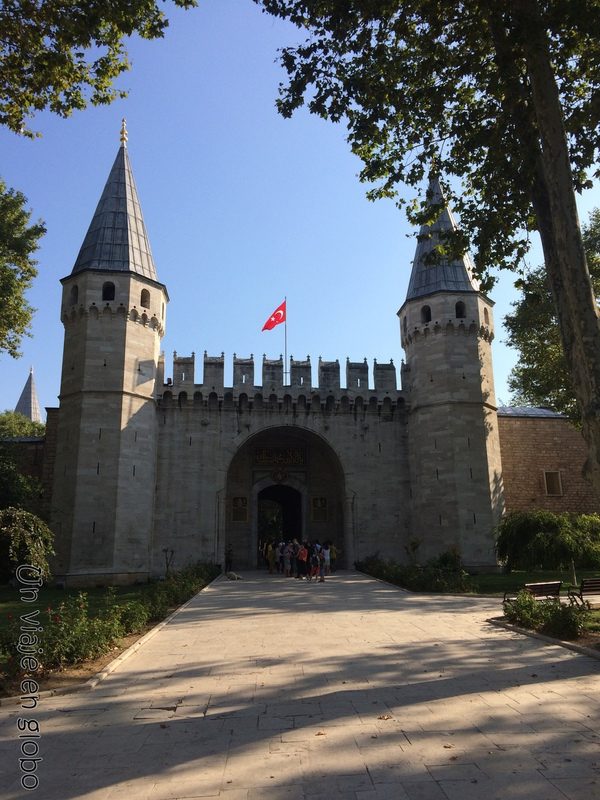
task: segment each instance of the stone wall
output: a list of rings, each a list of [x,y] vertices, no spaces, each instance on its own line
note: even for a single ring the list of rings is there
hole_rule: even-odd
[[[255,514],[257,494],[264,485],[280,482],[298,489],[305,503],[303,535],[309,538],[332,538],[343,548],[343,561],[350,567],[354,560],[379,551],[384,556],[403,559],[410,528],[410,497],[407,436],[407,411],[399,391],[385,397],[356,397],[344,390],[340,396],[301,392],[285,386],[285,393],[238,395],[232,388],[226,388],[222,395],[205,390],[218,384],[190,387],[184,398],[166,391],[158,406],[158,455],[153,552],[153,572],[163,570],[164,549],[175,550],[173,569],[193,560],[212,559],[222,563],[225,541],[235,541],[237,553],[244,551],[244,558],[251,563],[257,531]],[[269,447],[275,442],[304,449],[305,463],[278,478],[276,470],[261,467],[253,456],[254,448]],[[310,503],[315,496],[327,498],[331,508],[330,527],[325,531],[310,515]],[[231,516],[233,497],[246,498],[249,511],[245,527]]]

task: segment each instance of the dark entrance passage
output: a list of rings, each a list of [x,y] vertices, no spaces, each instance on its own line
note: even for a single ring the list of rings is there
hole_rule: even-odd
[[[264,543],[270,540],[289,540],[293,538],[301,539],[302,533],[302,516],[301,493],[292,487],[281,485],[271,485],[258,493],[258,546],[260,552]]]

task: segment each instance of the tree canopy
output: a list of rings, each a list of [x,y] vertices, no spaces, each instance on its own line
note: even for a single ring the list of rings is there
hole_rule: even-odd
[[[12,506],[26,509],[33,512],[39,512],[42,493],[41,483],[35,478],[20,471],[15,455],[8,447],[4,446],[0,448],[0,510]]]
[[[136,34],[145,39],[155,39],[163,36],[169,22],[156,0],[113,0],[109,3],[93,0],[80,0],[76,3],[65,0],[4,0],[0,7],[0,122],[18,134],[35,135],[27,127],[27,121],[38,111],[47,109],[63,117],[86,107],[87,103],[108,104],[125,93],[114,88],[114,80],[130,67],[123,39]],[[175,5],[185,8],[196,6],[196,0],[172,0]]]
[[[518,351],[519,359],[508,380],[514,403],[548,407],[566,414],[575,422],[580,422],[580,415],[561,341],[557,317],[544,265],[534,269],[515,283],[521,292],[519,299],[513,303],[513,312],[505,316],[504,324],[508,332],[507,344]],[[596,295],[600,296],[600,209],[596,209],[591,213],[589,222],[582,230],[587,259]]]
[[[512,512],[501,520],[496,533],[496,549],[499,560],[509,571],[515,569],[533,570],[538,569],[559,569],[568,567],[572,560],[578,567],[596,569],[600,566],[600,517],[596,515],[581,515],[565,513],[558,514],[542,509]]]
[[[590,178],[599,176],[596,162],[600,115],[600,4],[592,0],[518,0],[470,0],[461,3],[438,0],[256,0],[269,14],[288,19],[309,33],[304,43],[281,50],[281,61],[289,79],[280,87],[279,110],[288,117],[305,103],[313,114],[347,124],[349,146],[363,161],[361,180],[375,183],[370,197],[397,197],[401,182],[418,187],[433,164],[442,177],[459,179],[460,191],[452,191],[455,181],[445,180],[446,197],[460,213],[461,230],[446,247],[457,253],[471,247],[484,291],[493,284],[490,267],[519,267],[534,229],[540,232],[547,274],[589,453],[586,472],[600,489],[600,327],[577,215],[575,192],[591,185]],[[409,208],[414,223],[431,222],[439,211],[422,200]]]
[[[0,414],[0,440],[20,437],[39,436],[43,436],[45,432],[45,424],[36,422],[17,412],[6,410]]]
[[[19,445],[15,445],[9,440],[21,437],[43,436],[45,432],[45,425],[33,421],[21,414],[8,410],[0,414],[0,510],[12,506],[26,509],[37,514],[41,509],[41,504],[43,493],[42,485],[38,479],[22,470],[21,455]]]
[[[0,583],[5,583],[13,576],[16,569],[21,565],[27,565],[32,568],[32,577],[39,576],[45,579],[50,577],[49,557],[55,555],[54,546],[54,535],[45,522],[30,512],[20,508],[8,507],[0,511]]]
[[[445,183],[446,195],[460,215],[464,237],[455,245],[473,248],[479,272],[488,277],[491,266],[516,266],[529,246],[529,232],[537,226],[530,195],[536,169],[536,147],[525,148],[519,126],[523,113],[532,111],[531,83],[525,62],[524,40],[531,31],[509,9],[522,4],[477,2],[449,3],[442,0],[352,0],[254,0],[270,13],[288,19],[310,33],[306,43],[281,50],[281,61],[289,80],[280,86],[279,110],[287,118],[303,105],[319,117],[347,123],[350,148],[364,163],[360,179],[377,184],[369,193],[370,198],[393,197],[404,205],[402,182],[417,187],[434,164],[444,176],[460,178],[460,191],[452,192],[452,183]],[[600,41],[594,38],[600,31],[600,7],[590,2],[589,15],[569,3],[539,3],[552,48],[554,64],[561,78],[562,101],[569,138],[575,188],[589,185],[586,172],[594,164],[595,148],[590,135],[597,128],[600,112],[593,93],[600,82]],[[433,213],[423,198],[408,209],[417,225]],[[508,83],[516,82],[517,98],[509,97]],[[508,52],[500,52],[501,37]]]
[[[13,189],[7,188],[5,183],[0,178],[0,352],[5,351],[15,358],[19,355],[19,346],[23,335],[27,332],[33,311],[27,300],[25,295],[37,273],[36,262],[32,257],[39,245],[39,241],[45,232],[45,226],[40,222],[31,224],[31,214],[26,207],[27,201],[23,194]]]

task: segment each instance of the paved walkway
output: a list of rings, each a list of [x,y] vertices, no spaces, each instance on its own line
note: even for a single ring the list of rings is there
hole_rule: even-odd
[[[0,798],[31,797],[37,800],[175,798],[219,797],[228,800],[486,800],[592,800],[600,797],[600,661],[492,626],[485,621],[499,612],[498,600],[412,595],[354,573],[338,574],[324,584],[312,584],[254,573],[237,582],[220,580],[196,597],[94,690],[40,700],[34,712],[7,705],[0,708]],[[40,728],[37,791],[25,792],[19,786],[17,717],[38,720]]]

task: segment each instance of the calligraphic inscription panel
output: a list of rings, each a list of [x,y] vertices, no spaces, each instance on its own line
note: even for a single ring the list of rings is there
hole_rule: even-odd
[[[292,447],[264,447],[258,448],[254,451],[254,465],[257,467],[284,467],[304,467],[306,464],[306,453],[304,448]]]

